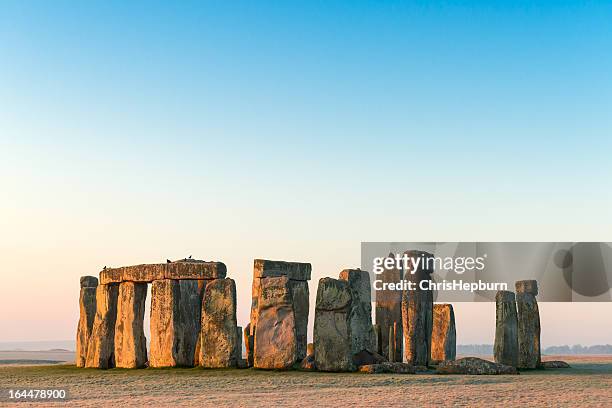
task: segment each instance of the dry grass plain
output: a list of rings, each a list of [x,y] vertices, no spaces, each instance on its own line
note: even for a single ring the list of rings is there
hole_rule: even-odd
[[[83,406],[87,407],[116,406],[254,406],[400,406],[585,406],[612,407],[612,356],[567,357],[558,357],[572,364],[571,369],[524,372],[517,376],[472,376],[423,374],[409,375],[394,375],[388,374],[370,375],[355,373],[340,374],[297,372],[274,372],[251,370],[155,369],[133,370],[116,369],[105,371],[89,369],[76,369],[73,365],[17,366],[0,367],[0,388],[4,394],[0,405],[7,405],[6,389],[41,388],[66,388],[69,394],[69,401],[52,403],[30,403],[19,402],[17,406]]]

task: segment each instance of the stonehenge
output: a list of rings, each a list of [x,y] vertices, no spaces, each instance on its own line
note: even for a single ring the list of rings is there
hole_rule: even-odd
[[[453,307],[451,304],[434,304],[433,309],[433,323],[431,340],[430,363],[437,364],[443,361],[450,361],[455,360],[456,354],[456,334],[455,321]]]
[[[518,366],[518,326],[516,302],[514,293],[507,291],[498,291],[496,295],[496,325],[494,349],[494,356],[495,362],[516,367]]]
[[[420,251],[407,251],[408,256],[411,261],[407,266],[405,279],[416,284],[414,290],[407,289],[403,292],[402,303],[401,305],[402,309],[404,344],[404,361],[414,365],[427,366],[430,359],[431,340],[433,320],[433,294],[431,290],[424,290],[419,287],[418,283],[424,280],[429,280],[433,270],[428,267],[429,262],[427,260],[434,256],[426,252]],[[414,265],[412,260],[419,258],[423,259],[418,265]]]
[[[495,364],[472,358],[456,360],[456,332],[454,311],[452,304],[433,304],[433,291],[418,289],[418,282],[431,279],[432,271],[425,261],[415,265],[409,264],[404,277],[407,281],[417,283],[417,289],[376,294],[375,314],[377,321],[373,325],[370,274],[359,269],[343,269],[337,279],[326,277],[319,280],[316,295],[313,342],[308,345],[309,287],[311,264],[258,259],[254,261],[250,320],[244,329],[238,325],[236,282],[226,276],[227,270],[223,263],[186,259],[163,264],[140,265],[106,269],[100,272],[100,279],[87,275],[80,279],[79,308],[76,342],[76,366],[95,368],[193,367],[212,368],[301,369],[307,371],[389,373],[415,373],[435,364],[439,373],[498,374],[545,367],[540,358],[540,321],[537,301],[538,285],[534,280],[516,282],[516,293],[501,290],[496,294]],[[151,290],[150,346],[148,351],[144,327],[145,307],[149,285]],[[427,252],[409,251],[409,259],[432,257]],[[399,279],[403,274],[393,269],[385,279]],[[242,358],[243,341],[247,358]]]
[[[516,281],[516,298],[518,322],[518,367],[524,369],[532,369],[537,368],[541,365],[540,344],[540,324],[538,304],[536,298],[538,291],[537,281],[534,280]]]
[[[80,280],[79,310],[80,314],[77,330],[75,363],[77,367],[85,367],[87,356],[87,350],[89,339],[91,335],[96,312],[96,289],[98,285],[98,278],[91,276],[83,276]]]

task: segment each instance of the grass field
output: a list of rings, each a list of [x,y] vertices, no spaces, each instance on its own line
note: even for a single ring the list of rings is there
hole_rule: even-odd
[[[68,390],[69,401],[53,403],[32,403],[33,406],[142,406],[146,405],[165,406],[268,406],[272,405],[295,406],[444,406],[448,405],[463,406],[612,406],[612,356],[592,356],[588,357],[560,357],[572,365],[571,369],[522,372],[519,376],[472,376],[424,374],[408,375],[381,375],[292,372],[275,372],[252,370],[154,369],[132,370],[115,369],[111,370],[78,369],[71,365],[55,365],[18,367],[12,366],[0,367],[0,388],[4,394],[0,404],[7,405],[6,389],[41,388],[63,388]],[[19,402],[18,406],[27,406],[29,403]]]

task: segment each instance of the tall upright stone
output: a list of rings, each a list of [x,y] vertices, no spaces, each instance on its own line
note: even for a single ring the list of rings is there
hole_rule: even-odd
[[[402,290],[386,290],[378,290],[375,292],[376,298],[375,316],[376,322],[380,327],[380,333],[381,335],[379,345],[381,354],[388,357],[388,348],[389,344],[395,344],[400,346],[396,348],[394,361],[402,361],[402,349],[401,345],[403,340],[402,315]],[[385,283],[400,283],[402,279],[402,271],[395,268],[386,269],[376,278]],[[390,342],[388,336],[393,325],[397,323],[398,329],[395,333],[396,337],[394,341]],[[388,255],[393,258],[393,253]]]
[[[427,366],[430,358],[431,340],[433,321],[433,294],[431,290],[421,289],[420,282],[430,280],[433,269],[432,254],[422,251],[406,251],[408,258],[405,280],[413,282],[414,290],[407,289],[403,292],[402,307],[404,345],[404,359],[408,364]]]
[[[149,360],[151,367],[190,367],[194,365],[196,344],[199,333],[199,314],[198,310],[201,306],[198,280],[161,279],[153,281],[151,292],[151,347]]]
[[[199,360],[201,347],[201,306],[205,290],[207,284],[211,280],[198,280],[198,291],[199,297],[198,304],[197,319],[196,344],[194,352],[194,366],[199,366],[201,365]]]
[[[373,329],[372,320],[371,289],[369,272],[358,269],[345,269],[340,274],[339,279],[347,282],[351,293],[351,308],[349,317],[351,329],[351,344],[353,355],[365,350],[372,353],[376,352],[376,335]]]
[[[515,294],[509,291],[498,291],[496,295],[496,327],[494,349],[494,356],[495,362],[515,367],[518,367],[519,352],[518,351],[518,327],[517,312]]]
[[[451,361],[456,359],[456,334],[455,321],[453,307],[451,304],[434,304],[433,313],[433,322],[431,346],[431,352],[430,361],[436,364],[443,361]]]
[[[250,322],[244,329],[244,341],[246,354],[247,366],[252,367],[254,363],[254,334],[251,334]]]
[[[258,304],[258,317],[254,342],[254,367],[265,369],[286,369],[291,367],[298,361],[296,323],[291,283],[287,276],[265,278],[261,280]]]
[[[98,278],[91,276],[82,276],[80,280],[79,313],[80,313],[77,329],[75,362],[77,367],[84,367],[86,363],[88,343],[91,335],[96,312],[96,289],[98,285]]]
[[[538,304],[536,298],[538,291],[537,281],[533,280],[516,282],[516,297],[518,320],[518,349],[519,353],[518,368],[529,369],[537,368],[541,364],[540,337],[540,321]]]
[[[210,368],[217,368],[236,367],[239,359],[237,354],[239,338],[236,314],[236,285],[232,278],[212,280],[206,287],[202,304],[201,346],[199,359],[201,367]]]
[[[114,335],[117,312],[118,288],[118,284],[102,284],[97,286],[96,295],[96,313],[88,346],[87,351],[86,367],[107,369],[115,366],[114,351]]]
[[[315,314],[314,329],[315,364],[319,371],[354,371],[356,368],[353,361],[351,326],[350,316],[352,305],[351,291],[347,281],[330,278],[322,278],[319,282],[317,293]]]
[[[291,290],[294,314],[296,335],[296,347],[297,361],[300,361],[307,356],[307,333],[309,310],[309,292],[308,281],[304,280],[293,280],[294,279],[288,281]]]
[[[143,327],[147,289],[147,283],[123,282],[119,284],[119,289],[114,343],[115,365],[119,368],[141,368],[145,367],[147,360],[146,340]]]

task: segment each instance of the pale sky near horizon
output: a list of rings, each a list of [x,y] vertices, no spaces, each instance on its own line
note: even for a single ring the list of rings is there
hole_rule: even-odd
[[[61,340],[74,338],[78,313],[78,276],[97,273],[102,267],[157,262],[188,256],[225,262],[237,283],[239,324],[247,324],[253,258],[263,258],[312,262],[311,319],[318,279],[360,265],[360,241],[612,241],[612,164],[612,78],[612,5],[580,2],[447,2],[442,6],[415,2],[304,2],[181,2],[177,4],[102,2],[35,2],[5,1],[0,4],[0,247],[0,341]],[[612,343],[612,304],[541,304],[543,345]],[[458,343],[493,343],[494,304],[457,304],[456,308]]]

